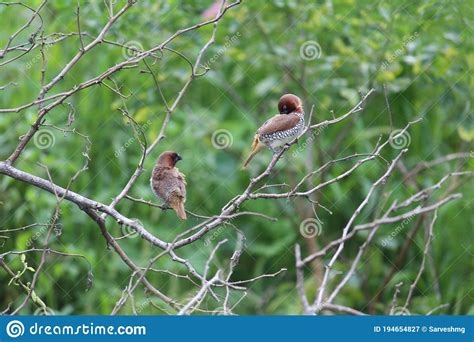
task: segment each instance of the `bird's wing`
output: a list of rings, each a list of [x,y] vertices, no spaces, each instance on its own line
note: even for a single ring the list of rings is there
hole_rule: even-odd
[[[180,190],[179,189],[175,189],[175,191],[171,192],[169,198],[169,205],[174,209],[176,213],[180,218],[185,220],[187,218],[184,205],[185,199],[182,195]]]
[[[174,200],[178,200],[182,202],[186,201],[185,200],[185,194],[183,194],[182,189],[178,188],[180,187],[176,187],[171,190],[170,189],[168,200],[169,202],[173,202]]]
[[[184,174],[180,172],[178,168],[175,168],[175,169],[177,173],[177,182],[180,190],[180,194],[182,195],[185,200],[186,197],[186,186],[187,184],[186,179]]]
[[[186,180],[186,178],[184,174],[180,172],[178,168],[175,168],[177,176],[177,179],[181,181],[184,185],[187,185]]]
[[[297,125],[300,119],[299,115],[291,114],[278,114],[268,120],[258,129],[257,134],[262,135],[271,134],[276,132],[289,130]]]
[[[186,199],[186,185],[185,176],[175,167],[173,174],[172,180],[170,182],[172,185],[168,198],[168,203],[175,211],[180,218],[185,220],[187,218],[184,206]]]
[[[171,174],[167,177],[166,181],[168,190],[169,198],[173,196],[182,198],[184,202],[186,196],[186,186],[185,188],[186,183],[184,179],[182,178],[180,172],[176,175]]]
[[[171,170],[166,168],[157,170],[158,171],[154,173],[152,185],[153,189],[160,197],[166,201],[169,201],[170,196],[177,196],[182,197],[184,200],[186,196],[185,180],[184,175],[177,170]]]

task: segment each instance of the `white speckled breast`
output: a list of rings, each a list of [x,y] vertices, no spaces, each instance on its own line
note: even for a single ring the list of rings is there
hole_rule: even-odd
[[[300,119],[297,124],[297,125],[290,129],[283,131],[279,131],[269,134],[263,134],[259,136],[261,142],[265,144],[271,149],[275,151],[286,144],[292,141],[300,135],[304,128],[304,113],[300,113],[296,114],[300,117]]]

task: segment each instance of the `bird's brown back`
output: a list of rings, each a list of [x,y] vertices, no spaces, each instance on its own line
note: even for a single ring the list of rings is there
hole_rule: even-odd
[[[258,129],[257,134],[262,135],[266,135],[271,134],[276,132],[285,131],[294,128],[298,124],[300,120],[300,116],[294,112],[290,114],[279,114],[266,121],[262,126]]]
[[[171,195],[174,194],[181,197],[185,200],[186,196],[186,184],[185,177],[178,169],[174,167],[172,168],[168,167],[156,166],[152,172],[151,185],[153,190],[159,198],[168,203]]]

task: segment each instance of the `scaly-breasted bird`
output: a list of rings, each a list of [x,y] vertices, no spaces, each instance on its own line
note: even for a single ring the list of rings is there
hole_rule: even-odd
[[[186,199],[186,184],[185,177],[175,166],[178,161],[183,160],[176,152],[168,151],[162,153],[159,157],[154,168],[151,175],[150,184],[153,191],[165,204],[174,209],[178,217],[184,220],[187,218],[184,206]]]
[[[266,121],[257,131],[252,144],[251,151],[243,166],[245,168],[255,155],[266,146],[272,150],[275,153],[279,152],[284,145],[289,143],[300,135],[304,128],[304,111],[300,98],[292,94],[285,94],[280,99],[278,104],[279,114]]]

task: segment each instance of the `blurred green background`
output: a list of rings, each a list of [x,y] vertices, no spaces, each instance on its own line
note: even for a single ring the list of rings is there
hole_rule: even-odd
[[[145,162],[145,171],[130,192],[131,196],[155,201],[148,178],[157,156],[164,150],[177,150],[184,159],[178,166],[188,179],[188,209],[198,214],[212,216],[247,186],[249,178],[262,171],[272,156],[268,150],[255,157],[248,172],[239,169],[258,126],[277,112],[277,99],[287,91],[302,97],[307,111],[314,105],[313,123],[344,114],[372,87],[378,91],[366,102],[364,111],[321,131],[308,146],[293,146],[266,183],[285,183],[293,185],[307,173],[331,159],[358,153],[370,153],[381,135],[386,139],[391,130],[385,95],[386,91],[394,128],[400,128],[421,115],[424,119],[409,130],[411,143],[403,161],[406,168],[456,152],[471,152],[474,133],[472,120],[474,9],[467,1],[359,1],[352,0],[295,1],[274,0],[270,1],[248,1],[228,11],[218,25],[216,40],[203,57],[202,63],[211,69],[205,76],[195,79],[173,115],[164,139]],[[240,210],[258,211],[279,219],[274,223],[258,217],[242,217],[209,233],[204,239],[178,251],[201,271],[214,245],[225,237],[230,241],[220,248],[212,268],[226,265],[234,250],[236,227],[246,235],[246,247],[232,279],[241,280],[287,268],[285,273],[250,284],[247,295],[233,311],[238,314],[301,314],[301,306],[295,289],[294,244],[301,243],[304,256],[336,239],[374,181],[383,174],[386,165],[378,160],[365,164],[346,179],[323,189],[316,198],[333,213],[317,208],[317,214],[323,223],[322,234],[306,241],[299,233],[300,222],[313,215],[311,205],[304,200],[248,201]],[[141,155],[130,123],[118,109],[125,107],[143,128],[149,143],[157,136],[164,118],[165,110],[152,78],[142,61],[137,67],[117,72],[112,78],[129,97],[124,101],[104,85],[87,88],[67,100],[75,109],[75,119],[70,128],[90,137],[89,166],[75,181],[70,189],[106,204],[126,185]],[[130,270],[106,244],[96,224],[73,204],[61,204],[61,236],[53,236],[50,248],[83,255],[87,259],[49,255],[36,287],[37,294],[57,314],[109,314],[128,283]],[[416,290],[410,312],[423,314],[441,304],[448,303],[438,314],[474,314],[472,182],[463,178],[451,180],[433,195],[431,202],[460,181],[463,198],[440,208],[430,259]],[[403,282],[400,298],[402,304],[420,266],[424,241],[424,226],[415,233],[402,266],[378,297],[374,299],[416,223],[414,219],[388,244],[381,244],[397,225],[383,226],[347,286],[342,291],[335,302],[375,314],[388,313],[396,283]],[[145,50],[157,45],[178,30],[205,20],[202,13],[213,5],[213,1],[151,1],[138,1],[111,29],[105,38]],[[15,167],[47,179],[43,165],[48,166],[54,181],[64,187],[85,161],[86,141],[78,135],[47,128],[54,133],[54,146],[41,150],[31,141]],[[1,175],[0,180],[0,230],[13,229],[36,222],[47,223],[55,211],[55,196]],[[38,48],[0,69],[0,84],[17,83],[0,91],[0,108],[14,107],[33,101],[39,95],[42,63]],[[87,54],[49,94],[57,94],[96,76],[126,58],[126,49],[103,43]],[[126,216],[138,219],[153,233],[167,242],[201,220],[178,221],[174,213],[123,200],[116,208]],[[147,59],[161,85],[170,104],[189,76],[189,65],[174,53],[165,50],[159,60]],[[0,159],[5,161],[36,118],[36,106],[18,113],[0,114]],[[45,34],[77,32],[74,1],[50,1],[41,12]],[[414,184],[403,182],[403,174],[397,169],[382,190],[375,195],[356,223],[368,222],[378,215],[386,198],[401,200],[418,191]],[[47,58],[46,81],[50,81],[80,49],[80,40],[75,35],[45,49]],[[27,249],[29,242],[40,249],[47,234],[41,227],[2,234],[0,253]],[[149,273],[150,282],[165,293],[185,303],[197,290],[189,281],[160,273]],[[81,1],[81,30],[95,37],[107,21],[107,8],[103,1]],[[210,25],[178,37],[169,46],[193,61],[213,32]],[[32,13],[16,6],[0,6],[0,48],[4,47],[10,35],[23,25]],[[415,180],[418,187],[431,186],[452,170],[472,170],[473,162],[465,159],[445,163],[420,173]],[[120,240],[120,245],[139,266],[160,251],[143,240],[134,237]],[[8,284],[11,276],[0,270],[0,310],[20,305],[25,296],[20,287]],[[141,288],[134,293],[140,315],[173,313],[153,297],[153,306]],[[362,234],[348,242],[335,270],[346,273],[366,235]],[[47,116],[46,124],[66,128],[70,106],[57,106]],[[318,281],[318,271],[328,259],[306,270],[306,289],[312,301]],[[164,256],[154,267],[186,275],[186,268]],[[211,139],[216,130],[226,130],[231,141],[226,148],[216,148]],[[327,180],[346,170],[353,162],[343,162],[333,167],[322,177]],[[12,254],[4,259],[15,272],[22,269],[19,255]],[[13,44],[24,43],[39,25],[38,19]],[[120,225],[108,219],[108,230],[116,237],[123,235]],[[27,264],[37,267],[40,253],[28,253]],[[389,146],[382,152],[386,159],[394,158],[399,151]],[[212,310],[222,305],[209,298],[201,306]],[[89,269],[94,275],[93,287],[87,292],[87,276]],[[37,307],[29,303],[21,313],[33,313]],[[231,302],[239,300],[243,293],[234,291]],[[133,313],[129,302],[120,313]],[[41,1],[24,1],[36,9]],[[31,281],[31,272],[24,273],[22,281]],[[115,11],[126,2],[118,0],[113,6]],[[334,284],[342,275],[335,275],[329,284]],[[317,50],[304,52],[308,44]],[[315,177],[313,185],[323,178]]]

